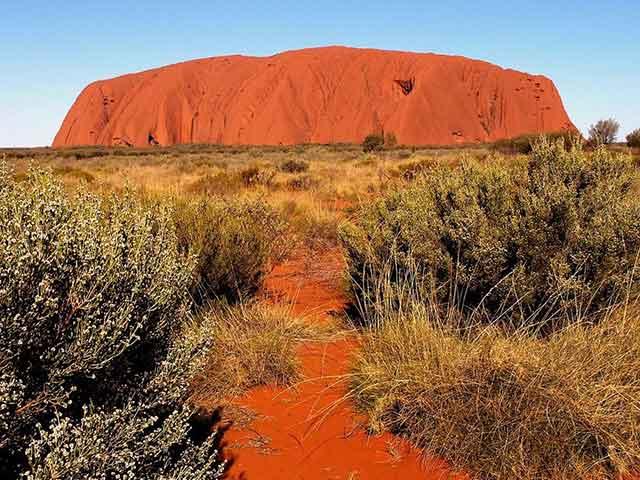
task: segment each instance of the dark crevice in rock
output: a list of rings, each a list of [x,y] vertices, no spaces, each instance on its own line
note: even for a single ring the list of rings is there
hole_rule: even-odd
[[[148,135],[148,144],[151,145],[156,146],[154,145],[159,145],[159,143],[155,137],[150,133]]]
[[[410,94],[413,90],[415,87],[415,77],[411,77],[413,78],[411,78],[407,80],[403,80],[397,79],[393,81],[400,86],[405,96]]]

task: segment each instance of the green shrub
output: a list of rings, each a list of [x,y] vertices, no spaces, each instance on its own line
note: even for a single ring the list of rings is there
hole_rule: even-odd
[[[197,447],[189,436],[191,415],[182,405],[188,389],[189,367],[198,349],[172,342],[189,306],[187,288],[193,271],[193,260],[179,252],[171,211],[162,206],[146,207],[129,194],[104,200],[82,191],[70,198],[50,173],[34,171],[22,182],[15,182],[4,165],[0,165],[0,452],[0,475],[12,479],[21,472],[34,479],[61,478],[114,478],[115,474],[130,475],[121,478],[157,478],[170,473],[169,460],[195,468],[217,462],[212,440],[199,439]],[[102,457],[74,456],[77,450],[87,447]],[[195,448],[201,453],[199,459],[189,459]],[[149,449],[136,449],[143,440],[149,444]],[[170,441],[174,450],[160,452]],[[135,465],[118,457],[136,458]],[[173,369],[183,373],[181,377],[168,372]],[[216,478],[215,469],[206,478]]]
[[[626,138],[628,146],[632,148],[640,148],[640,129],[637,129],[628,134]]]
[[[471,478],[502,480],[556,479],[561,480],[633,478],[640,467],[640,376],[640,318],[636,312],[611,316],[595,327],[577,324],[545,340],[530,337],[523,332],[508,337],[492,326],[464,335],[446,327],[438,316],[421,309],[396,318],[388,317],[381,327],[366,334],[355,364],[349,394],[359,408],[368,414],[370,428],[375,431],[388,430],[406,437],[423,449],[429,457],[443,458],[455,469],[470,474]]]
[[[525,134],[514,138],[499,140],[490,145],[496,151],[506,154],[530,154],[533,149],[533,145],[538,142],[541,136],[540,134]],[[581,137],[578,132],[569,130],[544,134],[543,136],[552,141],[562,140],[566,149],[570,150],[578,138],[581,142]]]
[[[365,153],[373,152],[382,150],[384,146],[384,137],[380,134],[371,134],[366,136],[363,142],[362,146]]]
[[[309,164],[302,160],[290,159],[281,164],[279,168],[281,171],[289,173],[301,173],[306,172],[309,168]]]
[[[381,285],[389,283],[399,298],[408,281],[427,298],[434,289],[442,302],[454,302],[467,313],[488,312],[491,319],[509,323],[552,326],[551,312],[562,312],[562,319],[571,310],[579,316],[604,308],[623,290],[640,248],[640,204],[635,189],[639,177],[630,157],[599,149],[590,156],[577,147],[567,152],[562,144],[544,141],[536,145],[528,161],[497,162],[486,166],[469,160],[458,168],[436,167],[407,189],[391,193],[373,205],[365,206],[354,221],[343,224],[340,234],[347,256],[353,297],[362,308],[374,308]]]
[[[175,217],[179,244],[182,251],[193,253],[197,258],[195,272],[190,291],[196,302],[200,304],[212,299],[223,298],[233,302],[244,299],[257,291],[272,262],[282,259],[288,251],[287,226],[279,214],[261,200],[232,200],[211,199],[191,201],[175,201],[176,213]]]

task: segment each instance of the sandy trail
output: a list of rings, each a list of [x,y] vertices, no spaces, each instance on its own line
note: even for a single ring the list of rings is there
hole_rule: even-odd
[[[434,461],[425,462],[420,453],[406,442],[391,435],[370,436],[363,430],[363,419],[358,417],[348,401],[344,401],[345,387],[344,375],[348,372],[350,357],[357,345],[357,338],[352,336],[329,342],[306,344],[301,347],[299,353],[305,380],[293,388],[265,387],[252,390],[235,402],[255,412],[258,416],[246,425],[233,425],[225,434],[226,452],[234,460],[229,472],[229,478],[253,480],[286,479],[324,480],[337,479],[438,479],[450,478],[442,463]],[[272,301],[291,303],[293,312],[313,321],[335,321],[334,316],[342,311],[346,301],[341,288],[342,258],[338,252],[330,252],[311,258],[295,258],[276,268],[266,280],[265,290]]]

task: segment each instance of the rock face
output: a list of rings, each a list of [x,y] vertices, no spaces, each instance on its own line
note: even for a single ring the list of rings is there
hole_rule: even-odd
[[[193,143],[247,144],[360,143],[367,134],[374,132],[394,132],[399,143],[411,145],[436,145],[492,141],[524,134],[574,129],[553,82],[546,77],[527,74],[462,57],[338,47],[327,47],[287,52],[269,57],[226,56],[191,61],[93,83],[84,89],[70,110],[53,142],[54,147],[81,145],[125,145],[142,146]]]

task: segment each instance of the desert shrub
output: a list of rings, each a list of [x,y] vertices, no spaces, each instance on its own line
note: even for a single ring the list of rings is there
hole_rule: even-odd
[[[626,138],[628,146],[632,148],[640,148],[640,129],[637,129],[628,134]]]
[[[508,139],[499,140],[490,145],[492,149],[505,154],[530,154],[533,149],[533,145],[538,142],[541,136],[540,134],[528,134]],[[581,139],[580,133],[568,129],[567,131],[552,132],[542,135],[553,142],[561,139],[566,149],[570,150],[577,139]]]
[[[604,308],[624,289],[640,248],[640,203],[634,191],[639,177],[630,157],[599,149],[589,156],[577,146],[567,153],[562,144],[542,140],[527,161],[495,162],[485,165],[468,160],[458,168],[436,167],[406,189],[391,193],[372,205],[365,206],[355,219],[342,225],[340,234],[347,256],[352,296],[361,307],[375,306],[380,285],[390,283],[400,293],[409,276],[418,290],[436,291],[441,302],[454,302],[466,312],[487,311],[492,321],[550,327],[555,320],[548,315],[558,311],[563,322],[570,310],[580,316]]]
[[[263,186],[272,186],[276,173],[275,171],[257,166],[250,166],[243,169],[239,172],[240,177],[243,183],[246,187]]]
[[[290,179],[287,183],[287,187],[292,190],[301,191],[305,191],[313,189],[318,187],[320,183],[317,178],[311,175],[300,175]]]
[[[614,118],[604,120],[600,120],[589,128],[589,143],[594,146],[611,144],[615,142],[619,131],[620,125]]]
[[[366,153],[378,151],[383,149],[385,140],[381,134],[371,134],[366,136],[362,144],[363,150]]]
[[[307,246],[313,250],[321,250],[334,247],[338,244],[338,231],[339,219],[335,212],[324,208],[313,208],[307,211],[302,221],[302,227],[304,234],[304,240]]]
[[[48,430],[40,429],[38,438],[32,442],[27,451],[27,455],[31,471],[24,476],[27,480],[56,480],[62,478],[72,480],[98,479],[102,478],[176,480],[206,480],[223,478],[225,464],[219,461],[216,436],[209,436],[203,441],[197,443],[190,439],[193,430],[189,423],[193,413],[188,409],[176,410],[160,423],[155,416],[148,415],[138,404],[128,404],[123,408],[110,411],[93,412],[87,409],[79,421],[57,417]],[[175,459],[172,452],[181,452]]]
[[[47,172],[33,171],[20,183],[14,181],[5,166],[0,165],[0,288],[0,472],[4,478],[13,478],[23,471],[30,478],[113,478],[118,475],[151,478],[172,474],[168,462],[195,468],[217,462],[212,441],[202,438],[196,443],[189,437],[191,414],[183,409],[189,366],[199,350],[173,342],[189,304],[186,287],[192,275],[193,260],[179,252],[171,211],[160,205],[144,206],[131,193],[102,199],[80,190],[73,198],[64,193],[62,185]],[[96,458],[80,455],[86,446],[101,455]],[[175,448],[160,455],[161,446],[172,444]],[[172,368],[184,373],[183,377],[168,374]],[[118,457],[137,458],[133,465]],[[199,459],[189,457],[196,449],[201,453]],[[136,449],[143,440],[150,449]],[[215,469],[206,478],[216,478]],[[104,431],[93,426],[104,423]],[[107,442],[119,438],[117,445]],[[203,478],[193,475],[182,478]]]
[[[474,478],[502,480],[521,479],[611,479],[628,478],[640,468],[640,378],[637,374],[640,363],[640,321],[637,313],[615,315],[594,327],[578,323],[546,340],[532,337],[523,332],[506,337],[499,329],[489,327],[464,334],[450,329],[437,316],[424,308],[399,317],[389,317],[378,329],[370,331],[365,337],[353,370],[350,393],[359,409],[369,414],[369,426],[373,431],[387,430],[405,436],[432,456],[443,458],[455,469],[467,472]]]
[[[211,199],[193,201],[175,200],[175,217],[179,245],[183,252],[192,252],[197,260],[190,291],[197,303],[201,304],[210,299],[223,298],[233,302],[247,298],[259,288],[263,278],[273,262],[282,259],[288,252],[287,225],[278,213],[261,200],[233,200]]]
[[[301,160],[293,159],[289,159],[281,164],[279,168],[281,171],[289,173],[301,173],[306,172],[309,168],[309,163],[305,161]]]
[[[397,146],[398,142],[396,136],[393,132],[389,132],[385,134],[384,139],[384,146],[387,148],[393,148]]]
[[[514,138],[498,140],[491,145],[493,149],[505,154],[529,154],[531,151],[531,145],[540,137],[536,135],[522,135]]]
[[[400,177],[404,180],[410,182],[415,180],[437,164],[437,161],[431,158],[409,161],[398,165],[397,170]]]
[[[281,210],[284,216],[288,219],[295,237],[295,241],[296,245],[303,244],[311,250],[322,250],[328,248],[338,246],[338,232],[339,218],[335,211],[318,202],[304,203],[291,200],[283,203]]]

